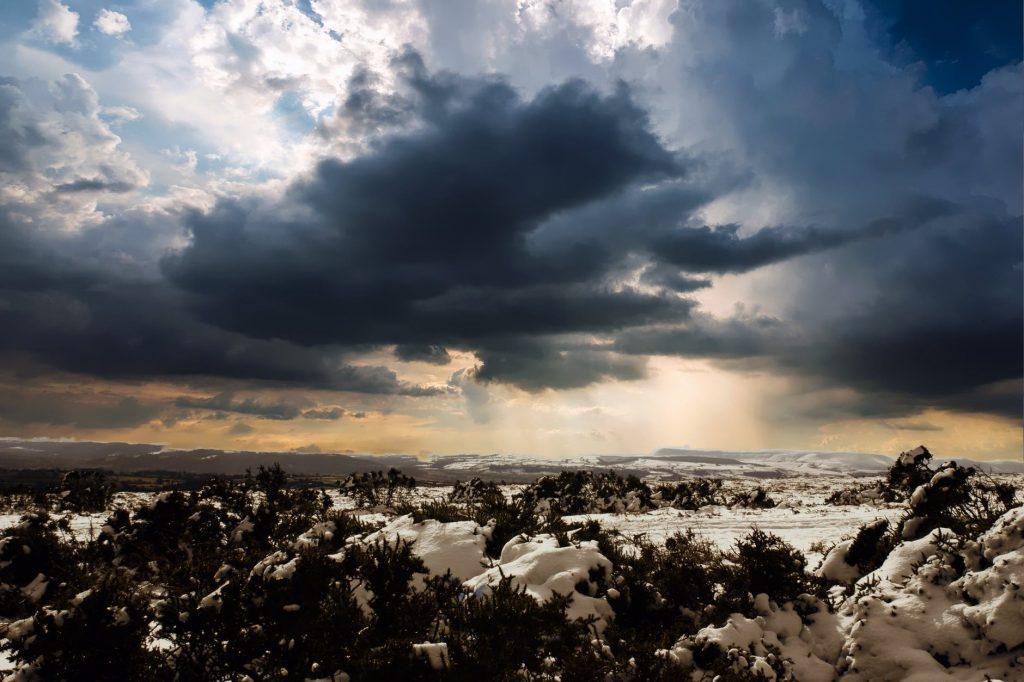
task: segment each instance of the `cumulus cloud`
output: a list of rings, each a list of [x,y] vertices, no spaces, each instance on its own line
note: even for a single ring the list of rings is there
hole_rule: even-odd
[[[126,194],[144,186],[149,182],[148,175],[121,146],[121,138],[113,132],[101,116],[103,111],[96,92],[80,75],[68,74],[53,82],[0,77],[0,135],[4,149],[0,154],[0,202],[9,209],[32,217],[44,225],[56,225],[67,228],[103,219],[95,204],[104,195]]]
[[[43,39],[54,43],[72,45],[74,44],[78,31],[79,14],[73,11],[67,6],[62,4],[57,0],[39,0],[37,17],[33,30]]]
[[[106,35],[120,37],[131,30],[131,25],[127,16],[122,13],[103,8],[97,15],[93,25],[98,30]]]

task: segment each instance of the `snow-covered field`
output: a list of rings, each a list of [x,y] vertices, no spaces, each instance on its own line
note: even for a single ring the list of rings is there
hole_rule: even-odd
[[[813,560],[819,556],[818,543],[836,542],[857,530],[862,524],[881,518],[895,519],[899,514],[899,506],[870,504],[839,506],[825,504],[825,498],[838,487],[850,484],[850,478],[841,476],[819,476],[800,479],[776,479],[760,482],[780,504],[774,509],[752,509],[711,506],[692,511],[666,508],[641,513],[595,514],[565,517],[568,522],[591,519],[599,521],[603,527],[619,531],[626,536],[644,535],[653,542],[660,543],[677,532],[692,530],[725,549],[755,527],[780,536]],[[83,540],[95,538],[107,517],[106,513],[70,514],[70,529],[76,538]],[[357,510],[352,500],[331,489],[330,494],[335,507],[349,510],[368,521],[384,522],[387,515],[375,510]],[[413,502],[445,499],[452,490],[452,486],[418,486],[410,497]],[[143,493],[120,493],[115,496],[114,507],[133,508],[148,501],[153,496]],[[0,530],[18,523],[21,513],[0,514]],[[754,483],[745,479],[726,481],[726,490],[752,487]],[[508,485],[501,488],[509,497],[523,486]],[[874,479],[860,479],[857,483],[867,483]]]
[[[808,571],[833,581],[831,604],[807,594],[780,604],[765,594],[756,595],[755,613],[733,614],[724,625],[704,627],[656,653],[681,669],[701,672],[710,647],[756,679],[827,682],[838,678],[857,681],[950,679],[976,681],[1024,679],[1024,513],[1018,506],[976,540],[951,549],[940,529],[896,545],[882,565],[869,572],[845,561],[853,538],[860,527],[882,518],[894,523],[906,513],[907,505],[873,500],[851,505],[828,504],[827,497],[839,489],[872,485],[879,478],[818,468],[801,476],[751,477],[749,471],[725,480],[720,500],[761,486],[777,504],[765,509],[713,504],[690,510],[663,506],[649,511],[581,514],[562,518],[567,523],[594,521],[628,539],[639,536],[660,546],[677,533],[692,531],[727,552],[755,528],[780,537],[806,556]],[[344,538],[346,543],[408,541],[431,575],[448,572],[474,595],[487,594],[505,578],[541,602],[557,594],[571,595],[566,612],[568,618],[593,618],[597,637],[615,620],[624,577],[593,540],[561,541],[555,532],[518,535],[500,545],[500,556],[484,551],[495,530],[494,521],[440,521],[428,517],[421,522],[382,507],[360,507],[335,489],[328,492],[334,508],[377,525],[378,530]],[[337,524],[326,520],[253,566],[252,572],[272,582],[289,581],[301,559],[298,550],[330,541]],[[68,514],[68,534],[81,541],[98,537],[108,513]],[[413,654],[440,671],[451,666],[445,641],[427,641],[413,645]],[[403,494],[403,501],[415,504],[447,500],[453,486],[420,485]],[[111,507],[132,509],[160,504],[161,494],[118,493]],[[0,531],[18,524],[22,514],[14,509],[0,516]],[[8,637],[22,636],[31,619],[8,624]],[[1024,474],[999,474],[997,479],[1024,488]],[[201,600],[199,609],[211,607],[219,598],[220,588]],[[507,499],[524,489],[522,484],[500,486]],[[412,589],[426,590],[426,574],[417,574]],[[355,592],[361,608],[370,609],[363,587]],[[0,656],[0,671],[10,670],[10,663]],[[787,677],[776,677],[784,660]],[[925,495],[922,485],[913,497]]]

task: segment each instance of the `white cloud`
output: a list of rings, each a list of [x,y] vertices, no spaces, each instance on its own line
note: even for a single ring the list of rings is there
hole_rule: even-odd
[[[94,22],[94,26],[101,32],[110,36],[121,36],[131,30],[131,25],[126,15],[108,9],[101,9]]]
[[[66,228],[71,228],[103,219],[103,215],[97,211],[97,202],[124,202],[134,190],[148,184],[148,173],[139,167],[131,156],[120,148],[121,140],[100,116],[102,111],[97,94],[83,78],[76,74],[67,74],[53,82],[8,80],[0,86],[0,137],[8,141],[4,164],[0,164],[0,202],[24,218]]]
[[[55,0],[39,0],[37,20],[34,25],[34,31],[43,39],[53,43],[70,45],[74,44],[78,29],[79,15],[68,7]]]
[[[142,113],[133,107],[123,106],[113,106],[111,107],[103,107],[101,112],[102,116],[114,124],[123,123],[134,121],[142,118]]]
[[[624,3],[613,0],[517,0],[516,20],[522,30],[529,32],[553,33],[575,29],[582,30],[587,54],[595,63],[612,60],[619,49],[628,45],[635,45],[642,48],[662,46],[672,38],[672,27],[667,18],[677,6],[677,0],[636,0]]]

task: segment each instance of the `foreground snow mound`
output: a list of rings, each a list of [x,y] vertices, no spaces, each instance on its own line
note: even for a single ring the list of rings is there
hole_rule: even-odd
[[[416,524],[410,514],[395,519],[381,529],[364,537],[362,542],[371,543],[381,540],[392,542],[399,540],[413,543],[412,552],[421,559],[430,573],[434,575],[441,575],[450,570],[453,576],[461,581],[465,581],[482,573],[486,565],[485,547],[492,530],[490,526],[481,526],[472,521],[444,522],[428,519]],[[415,581],[421,586],[425,577],[418,574]]]
[[[721,675],[746,676],[742,679],[797,680],[804,682],[831,682],[835,677],[835,667],[832,663],[840,652],[843,640],[835,619],[821,602],[808,596],[801,602],[802,618],[791,602],[782,607],[770,602],[766,593],[756,597],[758,615],[753,619],[734,613],[722,627],[704,627],[692,637],[683,637],[671,648],[657,653],[690,672],[692,680],[712,680]]]
[[[881,567],[859,581],[856,593],[844,603],[838,614],[848,635],[837,668],[845,680],[950,680],[1024,679],[1024,595],[1020,592],[1024,579],[1024,544],[1021,539],[1024,526],[1024,511],[1018,507],[1004,515],[994,527],[960,553],[952,550],[950,533],[939,528],[917,541],[901,543]],[[966,561],[973,569],[958,569]]]
[[[514,586],[523,589],[540,602],[546,601],[556,594],[571,594],[573,598],[566,615],[571,619],[596,618],[595,626],[600,633],[615,614],[605,598],[596,596],[598,587],[595,577],[611,578],[613,564],[598,550],[596,542],[589,540],[561,547],[554,536],[545,534],[530,538],[520,536],[512,539],[503,547],[499,562],[491,568],[464,583],[477,594],[484,594],[504,577],[511,577]]]
[[[711,680],[722,674],[749,679],[816,681],[839,679],[851,682],[956,680],[961,681],[1024,680],[1024,508],[1016,508],[1003,515],[992,528],[973,541],[962,544],[946,529],[936,529],[923,537],[897,545],[879,568],[856,580],[854,570],[841,562],[849,547],[842,543],[826,558],[819,572],[852,585],[853,593],[831,614],[819,600],[807,595],[778,607],[763,594],[756,597],[756,618],[735,614],[721,627],[707,627],[658,653],[687,672],[691,680]]]

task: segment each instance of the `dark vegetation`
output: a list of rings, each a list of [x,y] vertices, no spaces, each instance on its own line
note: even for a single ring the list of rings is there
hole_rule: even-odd
[[[0,537],[0,637],[27,679],[154,680],[344,680],[678,679],[681,671],[656,652],[708,625],[721,625],[732,613],[757,616],[756,595],[766,593],[775,603],[793,602],[801,614],[827,607],[830,584],[807,573],[804,555],[776,536],[756,529],[725,552],[689,531],[660,544],[607,531],[596,522],[568,524],[564,515],[669,505],[689,509],[711,504],[773,505],[761,489],[727,500],[720,481],[699,479],[654,489],[635,478],[573,471],[540,480],[509,498],[494,484],[476,479],[457,485],[447,500],[414,505],[406,494],[416,483],[396,470],[352,476],[340,485],[358,504],[441,521],[472,520],[491,529],[485,552],[493,558],[516,535],[550,533],[564,546],[592,541],[612,565],[611,573],[592,575],[596,595],[585,581],[576,589],[606,599],[616,614],[600,636],[593,622],[566,619],[569,593],[541,603],[505,578],[489,592],[473,595],[452,575],[430,576],[408,542],[352,540],[374,529],[335,507],[322,489],[289,487],[286,475],[277,465],[236,480],[214,480],[196,490],[165,491],[140,509],[112,511],[96,540],[79,543],[69,533],[67,520],[42,511],[29,514]],[[1015,502],[1013,490],[964,467],[928,468],[928,458],[908,462],[884,483],[908,501],[906,516],[893,528],[884,522],[862,528],[846,557],[866,572],[879,565],[900,537],[917,537],[940,525],[965,536],[976,535]],[[48,493],[79,509],[94,508],[106,486],[86,475],[64,480],[72,494]],[[734,661],[742,652],[708,649],[695,652],[696,664],[726,680],[744,679]],[[448,647],[441,665],[432,664],[419,645],[441,641]],[[781,659],[769,663],[783,673]]]
[[[953,532],[952,544],[963,544],[987,530],[1008,510],[1021,504],[1016,488],[1012,484],[1000,482],[975,468],[948,462],[937,468],[932,467],[932,454],[922,446],[900,456],[877,487],[877,495],[881,500],[905,502],[906,508],[898,523],[894,525],[883,519],[860,527],[844,559],[850,566],[857,566],[862,576],[879,567],[894,547],[902,540],[916,540],[940,527]]]

